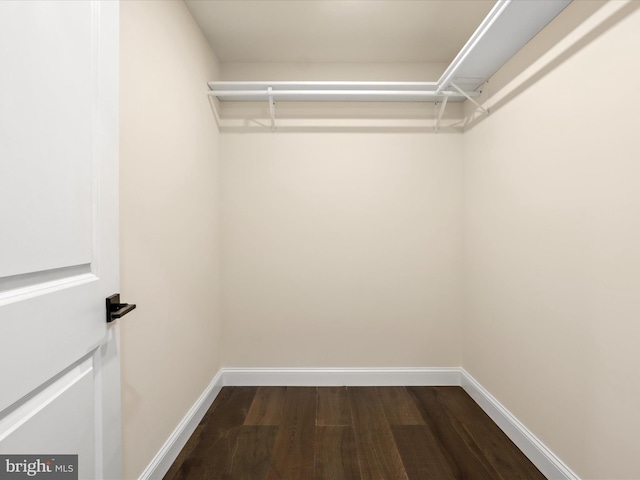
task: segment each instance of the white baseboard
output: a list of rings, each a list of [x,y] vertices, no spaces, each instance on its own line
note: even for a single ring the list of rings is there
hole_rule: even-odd
[[[461,367],[461,386],[514,443],[549,480],[580,480],[578,476],[567,466],[508,410],[465,370]]]
[[[460,368],[454,368],[258,368],[223,368],[224,386],[419,386],[460,386]]]
[[[221,369],[201,396],[189,411],[142,474],[139,480],[162,478],[169,469],[223,386],[461,386],[532,462],[549,480],[580,480],[578,476],[568,467],[509,411],[467,372],[461,367],[441,368],[225,368]]]
[[[152,480],[163,478],[194,431],[223,387],[223,376],[221,369],[202,394],[187,413],[175,429],[168,439],[143,472],[138,480]]]

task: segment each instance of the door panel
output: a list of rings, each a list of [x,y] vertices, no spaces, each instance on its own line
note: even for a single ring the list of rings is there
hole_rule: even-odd
[[[65,373],[54,382],[3,418],[0,422],[0,431],[5,432],[0,439],[0,454],[24,454],[26,444],[32,452],[42,452],[55,455],[70,452],[79,456],[79,478],[84,479],[95,478],[95,413],[93,404],[84,400],[95,392],[93,362],[91,356]],[[55,430],[51,428],[51,418],[64,418],[65,430]]]
[[[45,454],[79,454],[80,478],[118,478],[120,474],[120,450],[118,324],[106,326],[105,298],[118,291],[117,166],[118,96],[118,2],[68,1],[0,1],[0,125],[0,379],[0,453]]]
[[[11,158],[13,162],[0,162],[0,202],[2,206],[3,234],[7,242],[20,245],[20,249],[0,250],[0,278],[21,274],[92,263],[92,164],[86,160],[92,157],[94,95],[96,88],[93,76],[93,10],[91,2],[55,2],[26,2],[11,9],[11,16],[3,20],[0,46],[2,53],[3,89],[9,88],[0,98],[0,132],[4,133],[0,147],[0,159]]]
[[[6,408],[95,349],[99,347],[105,336],[106,325],[104,299],[101,305],[95,301],[93,305],[78,298],[92,297],[98,300],[101,295],[98,278],[91,274],[87,274],[78,279],[66,279],[51,289],[42,289],[36,297],[15,301],[1,307],[2,317],[0,321],[0,348],[2,359],[8,359],[0,365],[0,376],[11,388],[0,388],[0,410]],[[83,303],[81,311],[79,303]]]

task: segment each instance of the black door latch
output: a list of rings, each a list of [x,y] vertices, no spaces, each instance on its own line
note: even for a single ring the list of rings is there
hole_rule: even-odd
[[[106,298],[106,312],[107,324],[118,318],[122,317],[136,308],[135,304],[120,303],[120,295],[121,294],[117,293]]]

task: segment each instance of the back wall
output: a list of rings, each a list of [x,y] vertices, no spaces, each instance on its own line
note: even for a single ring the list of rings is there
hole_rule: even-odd
[[[221,135],[222,184],[223,316],[223,365],[231,367],[444,366],[460,365],[461,229],[461,143],[459,135],[383,133],[227,133]]]

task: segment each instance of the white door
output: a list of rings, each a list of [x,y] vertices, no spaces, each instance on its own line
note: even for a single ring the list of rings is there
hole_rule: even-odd
[[[37,455],[57,468],[55,455],[78,455],[78,478],[120,478],[120,412],[118,326],[106,323],[105,298],[118,291],[117,166],[118,136],[118,1],[14,1],[0,0],[0,454]],[[4,468],[21,468],[0,462],[0,479]]]

